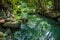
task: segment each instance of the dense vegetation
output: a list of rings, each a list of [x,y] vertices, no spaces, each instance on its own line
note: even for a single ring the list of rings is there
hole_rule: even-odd
[[[60,9],[60,1],[58,0],[0,0],[0,40],[60,40],[59,34],[60,36],[60,30],[59,32],[60,28],[60,26],[59,28],[60,24],[59,26],[60,22],[60,11],[59,13]]]

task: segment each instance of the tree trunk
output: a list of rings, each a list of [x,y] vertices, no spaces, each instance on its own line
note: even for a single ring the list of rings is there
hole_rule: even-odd
[[[54,2],[54,6],[53,4],[54,11],[60,11],[60,0],[53,0]]]

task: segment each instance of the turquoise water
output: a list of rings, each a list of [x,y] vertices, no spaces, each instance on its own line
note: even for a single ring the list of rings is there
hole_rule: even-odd
[[[60,26],[55,23],[56,22],[48,18],[46,18],[42,16],[38,17],[40,16],[33,15],[28,17],[29,21],[28,22],[23,24],[23,22],[20,27],[22,28],[16,31],[12,34],[14,36],[10,36],[10,40],[60,40],[60,35],[59,37],[60,33]]]

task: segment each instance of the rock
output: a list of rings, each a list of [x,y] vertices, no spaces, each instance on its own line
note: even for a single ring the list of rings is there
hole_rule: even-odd
[[[3,37],[4,35],[4,33],[2,32],[0,32],[0,37]]]
[[[4,37],[4,33],[0,31],[0,40],[5,40]]]
[[[13,22],[16,20],[9,18],[8,19],[7,17],[6,22],[12,21]]]
[[[24,23],[28,22],[28,19],[24,18],[22,19],[20,19],[21,24],[22,23]]]
[[[58,16],[57,21],[60,22],[60,17],[59,18]]]
[[[20,28],[20,22],[15,22],[17,21],[13,22],[9,21],[11,22],[7,22],[3,24],[4,27],[11,28]]]
[[[0,19],[0,23],[5,23],[5,19]]]

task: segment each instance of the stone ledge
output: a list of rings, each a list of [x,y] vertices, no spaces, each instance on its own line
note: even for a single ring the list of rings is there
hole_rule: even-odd
[[[9,28],[20,28],[20,22],[15,22],[17,21],[13,22],[9,21],[11,22],[7,22],[3,24],[4,27]]]

